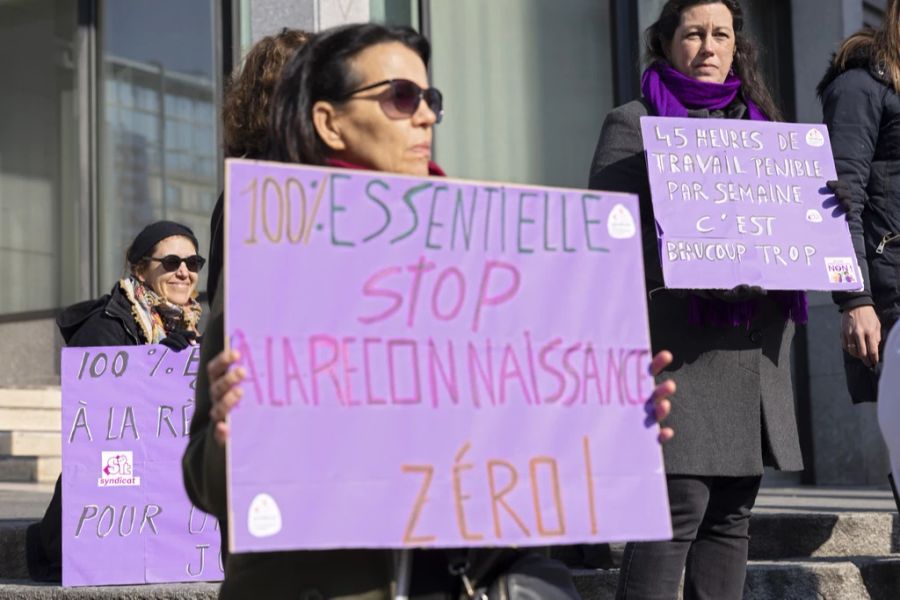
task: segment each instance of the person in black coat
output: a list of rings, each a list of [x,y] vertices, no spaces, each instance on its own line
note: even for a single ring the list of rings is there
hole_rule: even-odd
[[[178,352],[197,342],[201,306],[196,300],[198,275],[205,261],[197,252],[198,241],[190,228],[172,221],[160,221],[144,227],[127,250],[128,275],[115,284],[111,292],[98,299],[79,303],[65,309],[57,318],[57,324],[67,347],[100,346],[130,346],[161,343]],[[37,581],[60,581],[62,562],[62,505],[60,476],[56,483],[54,494],[42,520],[28,527],[26,534],[26,560],[30,577]]]
[[[433,128],[443,111],[438,91],[429,89],[426,68],[431,49],[427,41],[412,29],[359,23],[317,33],[286,65],[272,101],[272,119],[268,141],[272,147],[267,158],[286,162],[360,168],[419,176],[443,174],[421,148],[430,144]],[[366,600],[392,598],[400,580],[394,580],[393,552],[379,549],[344,549],[329,551],[309,551],[237,553],[229,557],[219,598],[278,597],[319,597]],[[240,397],[241,368],[229,369],[239,357],[225,347],[223,284],[220,279],[203,345],[189,443],[183,459],[184,484],[193,503],[227,524],[225,451],[228,435],[227,415]],[[450,556],[439,550],[422,550],[415,552],[409,598],[455,598],[462,578],[450,574]],[[654,396],[658,419],[668,411],[666,396],[675,385],[663,385]],[[576,593],[565,571],[556,589]],[[465,551],[455,565],[464,573],[468,555]],[[659,369],[672,357],[664,355],[653,362]],[[671,438],[672,432],[663,427],[660,435]],[[488,561],[471,560],[469,566],[481,565]]]
[[[875,402],[883,341],[900,315],[900,151],[900,62],[896,57],[900,56],[900,0],[891,0],[885,12],[883,27],[878,30],[866,29],[853,35],[843,42],[818,87],[823,106],[824,121],[828,125],[837,173],[848,189],[848,198],[844,202],[854,247],[865,286],[864,291],[835,293],[833,297],[842,314],[841,337],[848,388],[854,403]]]
[[[651,341],[654,350],[670,349],[675,359],[663,376],[677,378],[678,387],[667,422],[678,434],[663,447],[673,531],[671,541],[627,543],[624,553],[616,597],[631,600],[677,597],[683,576],[685,600],[701,599],[736,600],[743,596],[748,550],[750,516],[766,466],[792,471],[803,469],[794,409],[790,364],[794,324],[806,320],[805,295],[798,291],[774,291],[743,285],[730,290],[673,290],[665,287],[640,123],[642,116],[770,120],[780,120],[780,113],[762,80],[752,42],[742,33],[743,17],[738,1],[669,0],[647,32],[647,67],[642,79],[642,97],[613,110],[605,119],[591,166],[589,188],[632,193],[639,195]]]

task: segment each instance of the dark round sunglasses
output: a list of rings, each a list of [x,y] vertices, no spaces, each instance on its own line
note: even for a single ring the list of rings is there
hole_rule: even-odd
[[[424,89],[414,82],[406,79],[388,79],[351,91],[341,99],[346,100],[359,93],[387,85],[391,87],[378,96],[373,98],[378,100],[383,111],[389,118],[396,119],[406,118],[413,115],[419,107],[420,102],[424,99],[428,107],[436,116],[436,123],[440,123],[443,116],[443,105],[442,94],[437,88],[431,87]]]
[[[190,272],[196,273],[203,267],[206,262],[204,258],[198,255],[193,255],[185,257],[181,257],[177,255],[172,254],[162,257],[150,257],[151,261],[160,262],[165,272],[174,272],[178,270],[183,261]]]

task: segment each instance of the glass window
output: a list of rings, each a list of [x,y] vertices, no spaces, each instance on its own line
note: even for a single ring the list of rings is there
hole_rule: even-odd
[[[182,207],[182,188],[176,185],[170,183],[165,185],[166,198],[165,199],[167,208],[172,208],[177,209]]]
[[[56,308],[78,299],[81,279],[78,261],[80,247],[79,224],[77,81],[75,69],[77,62],[75,47],[77,15],[77,4],[68,0],[7,0],[0,3],[0,57],[0,81],[4,82],[0,96],[0,205],[0,270],[5,281],[0,286],[0,315]]]
[[[418,0],[369,0],[370,19],[372,22],[385,23],[396,25],[404,25],[411,26],[418,29],[419,15],[418,8],[419,4]]]
[[[101,170],[99,261],[101,291],[107,291],[122,274],[122,257],[129,242],[143,226],[157,219],[176,220],[192,227],[199,240],[201,254],[207,254],[209,235],[209,218],[218,193],[218,155],[215,92],[219,71],[214,61],[214,22],[215,0],[131,0],[127,3],[108,0],[101,3],[102,72],[104,96],[100,102],[106,126],[100,138]],[[200,289],[205,288],[205,276],[201,276]]]
[[[586,187],[589,166],[605,114],[613,107],[609,3],[592,0],[491,0],[457,0],[456,2],[431,2],[431,35],[433,46],[433,84],[444,92],[445,123],[436,129],[436,159],[451,176],[504,181]]]

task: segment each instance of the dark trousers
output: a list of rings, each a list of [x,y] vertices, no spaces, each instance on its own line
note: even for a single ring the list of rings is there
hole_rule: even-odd
[[[761,477],[725,477],[669,476],[667,480],[673,531],[672,541],[629,543],[625,549],[618,583],[617,600],[676,600],[684,569],[684,600],[740,600],[743,595],[749,540],[749,519],[760,485]]]
[[[53,495],[42,520],[38,523],[31,524],[26,531],[26,559],[29,575],[34,581],[49,582],[61,582],[62,554],[62,520],[61,475],[57,480]]]

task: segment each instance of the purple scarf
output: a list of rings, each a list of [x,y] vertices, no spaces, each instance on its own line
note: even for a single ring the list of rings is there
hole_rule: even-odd
[[[656,61],[647,68],[642,77],[642,94],[658,116],[675,117],[688,117],[689,110],[706,109],[711,111],[724,109],[732,104],[740,93],[742,82],[732,71],[722,84],[696,80],[681,73],[663,61]],[[696,325],[731,326],[748,326],[757,314],[759,306],[757,299],[735,302],[700,297],[691,293],[689,309],[689,323]],[[789,318],[796,323],[806,323],[808,318],[806,293],[802,291],[774,291],[767,294],[781,307],[785,319]],[[747,107],[747,113],[751,120],[769,121],[768,117],[749,99],[741,98]]]

